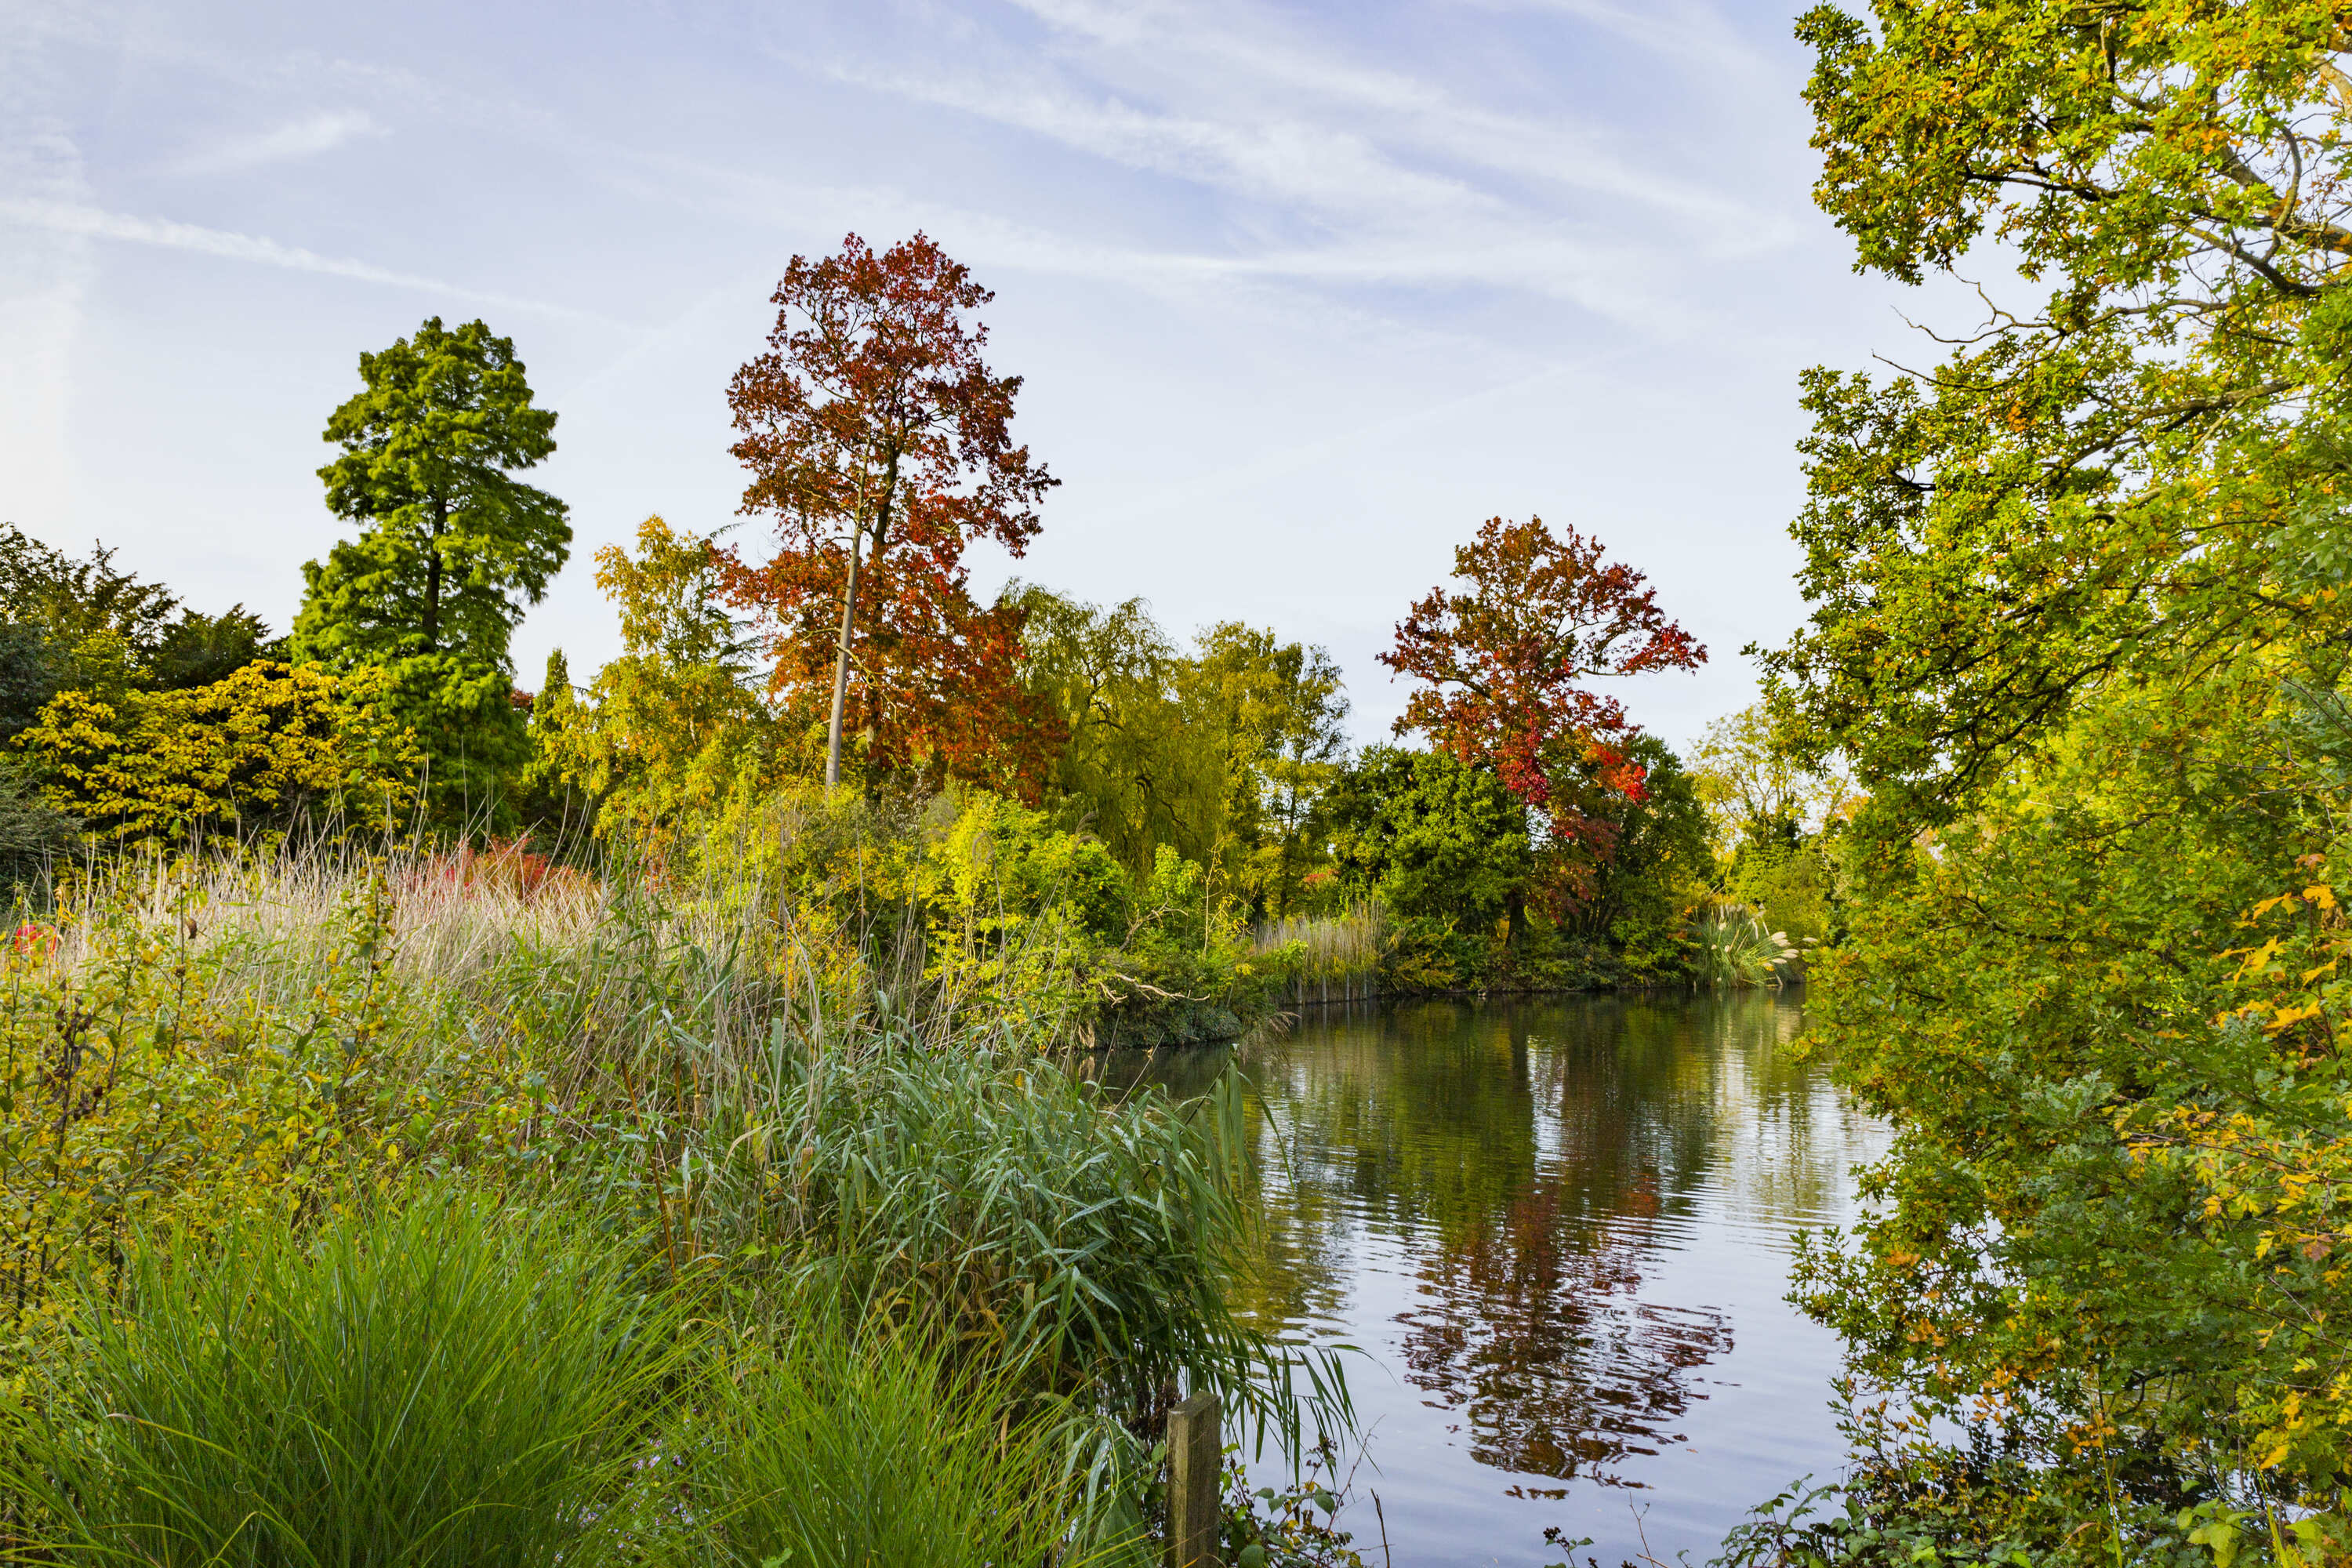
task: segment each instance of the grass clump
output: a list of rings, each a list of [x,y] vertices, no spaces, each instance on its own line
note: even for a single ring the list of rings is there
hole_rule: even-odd
[[[138,1563],[167,1568],[320,1568],[397,1563],[420,1568],[521,1568],[588,1560],[603,1529],[604,1503],[640,1447],[679,1355],[676,1312],[633,1279],[626,1248],[561,1213],[515,1214],[452,1196],[326,1221],[306,1238],[285,1229],[242,1229],[215,1247],[131,1247],[116,1289],[85,1278],[58,1354],[38,1371],[0,1476],[23,1542],[71,1561]]]
[[[677,1512],[698,1527],[671,1536],[677,1563],[791,1564],[793,1568],[958,1568],[1057,1562],[1072,1568],[1089,1555],[1072,1547],[1076,1497],[1063,1459],[1067,1414],[1056,1402],[1023,1399],[1002,1372],[981,1372],[911,1331],[817,1306],[772,1341],[747,1345],[730,1374],[712,1381],[675,1445],[685,1480],[674,1489]]]
[[[821,1283],[868,1311],[938,1323],[963,1355],[1024,1370],[1040,1387],[1061,1394],[1088,1389],[1104,1406],[1129,1417],[1148,1414],[1184,1373],[1244,1403],[1264,1372],[1265,1347],[1237,1326],[1223,1288],[1244,1223],[1233,1195],[1242,1102],[1230,1092],[1186,1109],[1152,1095],[1117,1100],[1050,1062],[883,1032],[855,1053],[788,1052],[733,1114],[713,1118],[704,1137],[706,1246],[729,1254],[766,1249],[783,1258],[794,1288]]]

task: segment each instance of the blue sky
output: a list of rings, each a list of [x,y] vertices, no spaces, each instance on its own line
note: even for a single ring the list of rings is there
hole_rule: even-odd
[[[536,479],[572,504],[574,560],[517,639],[523,684],[559,643],[582,679],[617,643],[588,557],[653,511],[698,531],[730,522],[742,481],[729,455],[724,385],[769,326],[768,292],[791,255],[927,230],[991,288],[993,363],[1027,379],[1017,430],[1064,481],[1025,561],[975,560],[983,589],[1013,572],[1096,601],[1144,595],[1172,631],[1236,616],[1330,647],[1348,670],[1360,737],[1377,737],[1403,701],[1373,657],[1483,517],[1535,513],[1597,533],[1713,651],[1704,674],[1649,679],[1622,692],[1637,718],[1679,743],[1752,691],[1742,644],[1782,637],[1801,616],[1786,525],[1800,503],[1798,370],[1923,355],[1901,289],[1852,276],[1848,245],[1809,205],[1814,169],[1789,5],[1647,0],[1477,0],[1306,5],[1219,0],[720,5],[0,4],[0,515],[64,547],[100,539],[206,609],[242,600],[283,629],[299,599],[300,564],[337,536],[316,479],[326,414],[356,386],[356,359],[434,315],[483,319],[516,340],[562,446]]]

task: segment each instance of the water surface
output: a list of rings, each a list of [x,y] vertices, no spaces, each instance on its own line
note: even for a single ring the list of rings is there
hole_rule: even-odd
[[[1309,1011],[1287,1035],[1236,1048],[1112,1058],[1104,1073],[1195,1093],[1236,1059],[1254,1085],[1253,1199],[1265,1224],[1244,1305],[1298,1341],[1358,1345],[1349,1378],[1367,1435],[1352,1505],[1340,1516],[1370,1563],[1384,1566],[1377,1491],[1392,1562],[1403,1568],[1557,1563],[1543,1530],[1558,1525],[1607,1565],[1639,1553],[1703,1563],[1747,1510],[1805,1472],[1833,1473],[1840,1451],[1828,1400],[1836,1342],[1784,1303],[1791,1233],[1851,1217],[1853,1165],[1884,1147],[1877,1126],[1842,1103],[1819,1067],[1790,1053],[1801,1016],[1793,996],[1751,993],[1728,996],[1602,997]]]

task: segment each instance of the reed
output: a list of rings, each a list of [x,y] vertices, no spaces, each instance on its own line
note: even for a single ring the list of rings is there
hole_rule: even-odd
[[[751,1342],[699,1392],[692,1415],[667,1441],[671,1465],[652,1467],[659,1500],[689,1526],[663,1532],[653,1560],[685,1564],[785,1563],[799,1568],[983,1568],[986,1564],[1057,1563],[1070,1568],[1106,1553],[1085,1549],[1084,1500],[1061,1461],[1067,1415],[1059,1405],[1024,1398],[1001,1372],[976,1371],[908,1329],[869,1318],[853,1322],[830,1303],[810,1301],[771,1342]]]
[[[1235,1196],[1244,1142],[1239,1086],[1229,1079],[1203,1101],[1181,1107],[1156,1094],[1117,1097],[1036,1056],[931,1033],[870,1027],[816,1050],[778,1033],[758,1073],[733,1078],[692,1140],[686,1163],[704,1173],[695,1201],[698,1246],[712,1256],[773,1256],[780,1290],[822,1289],[866,1316],[938,1325],[952,1352],[973,1364],[1015,1371],[1028,1387],[1076,1398],[1146,1431],[1181,1380],[1216,1389],[1291,1453],[1303,1454],[1302,1422],[1340,1430],[1352,1419],[1343,1382],[1328,1358],[1303,1360],[1239,1321],[1225,1297],[1246,1224]]]
[[[1335,916],[1287,917],[1258,926],[1254,936],[1257,954],[1278,958],[1291,966],[1287,999],[1292,1005],[1372,1000],[1379,994],[1380,968],[1388,948],[1388,933],[1383,909],[1376,901],[1363,901]]]

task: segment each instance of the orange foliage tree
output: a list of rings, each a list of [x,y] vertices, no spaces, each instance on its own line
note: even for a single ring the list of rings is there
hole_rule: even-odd
[[[1049,742],[1048,723],[1018,682],[1019,611],[1009,605],[982,607],[970,597],[962,555],[971,542],[990,538],[1018,557],[1040,528],[1036,509],[1055,480],[1009,434],[1021,377],[993,375],[981,356],[989,333],[971,314],[994,297],[921,233],[878,254],[852,234],[835,257],[793,259],[772,298],[779,311],[766,351],[740,368],[728,393],[740,438],[731,450],[751,473],[740,510],[774,519],[779,548],[764,563],[726,552],[728,591],[760,616],[773,657],[773,683],[790,709],[827,692],[826,782],[838,783],[845,731],[863,734],[868,765],[1022,784],[1037,777]]]
[[[1554,868],[1553,894],[1562,894],[1613,848],[1612,833],[1601,808],[1610,795],[1638,802],[1644,797],[1644,770],[1622,749],[1637,731],[1619,700],[1581,685],[1591,678],[1698,668],[1706,649],[1660,611],[1638,570],[1605,560],[1602,544],[1569,528],[1558,538],[1538,517],[1517,524],[1496,516],[1454,553],[1458,592],[1438,586],[1412,606],[1381,660],[1395,672],[1422,680],[1395,727],[1399,735],[1416,730],[1465,763],[1490,766],[1517,798],[1545,816]]]

